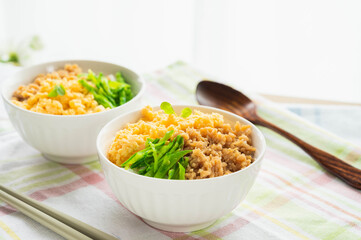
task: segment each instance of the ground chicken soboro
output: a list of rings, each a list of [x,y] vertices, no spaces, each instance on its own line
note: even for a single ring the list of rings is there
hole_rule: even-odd
[[[145,143],[147,138],[162,138],[166,132],[173,129],[174,133],[173,138],[177,135],[182,135],[185,141],[184,148],[194,151],[190,154],[189,163],[185,175],[186,179],[200,179],[220,176],[234,172],[249,166],[254,160],[253,156],[256,149],[252,146],[251,129],[251,125],[241,125],[238,121],[233,127],[229,124],[224,123],[223,116],[217,113],[207,114],[194,110],[193,114],[185,119],[173,114],[166,114],[162,111],[153,111],[151,107],[147,106],[142,111],[142,117],[137,123],[129,124],[123,129],[118,131],[107,153],[109,160],[119,166],[136,152],[145,148]]]
[[[94,99],[93,95],[86,90],[78,81],[77,75],[83,71],[76,65],[65,65],[64,69],[61,69],[51,73],[38,75],[33,82],[25,86],[20,86],[13,94],[12,102],[18,106],[31,111],[42,113],[58,115],[76,115],[100,112],[106,110],[103,106],[98,104]],[[55,86],[60,84],[63,85],[66,91],[65,96],[48,97],[48,94],[53,90]]]

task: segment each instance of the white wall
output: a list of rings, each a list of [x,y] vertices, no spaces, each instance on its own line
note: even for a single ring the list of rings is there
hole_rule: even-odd
[[[246,87],[251,90],[267,93],[361,102],[361,0],[310,0],[298,1],[276,0],[260,0],[256,1],[240,0],[110,0],[103,1],[77,0],[32,0],[0,0],[0,8],[4,13],[0,17],[5,27],[2,35],[0,21],[0,36],[19,37],[37,33],[43,38],[46,47],[39,60],[66,58],[95,58],[118,62],[144,72],[159,68],[179,59],[186,61],[221,80]]]
[[[250,89],[264,92],[288,95],[356,101],[361,101],[361,1],[353,0],[340,1],[318,0],[291,1],[281,0],[239,1],[235,0],[225,1],[216,1],[202,0],[197,2],[197,21],[200,32],[197,36],[196,61],[198,65],[231,82],[235,82],[239,85],[245,85]]]
[[[7,26],[6,35],[13,38],[19,38],[33,34],[39,34],[45,43],[46,47],[39,61],[51,59],[72,58],[94,58],[117,62],[144,71],[150,71],[164,66],[181,58],[187,61],[192,61],[193,27],[193,2],[179,0],[170,2],[165,0],[154,0],[150,1],[144,0],[121,1],[111,0],[56,0],[52,1],[44,0],[1,0],[5,11],[4,19]]]

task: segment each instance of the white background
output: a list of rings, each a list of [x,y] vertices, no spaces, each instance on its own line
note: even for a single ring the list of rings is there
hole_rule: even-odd
[[[300,1],[278,0],[269,1],[223,0],[106,0],[99,1],[83,0],[35,0],[31,1],[7,0],[0,0],[0,39],[19,39],[37,34],[41,37],[46,47],[32,62],[68,58],[83,58],[98,59],[116,62],[133,68],[141,72],[151,71],[165,66],[177,60],[183,60],[224,82],[229,82],[258,92],[337,100],[361,102],[361,0],[306,0]]]

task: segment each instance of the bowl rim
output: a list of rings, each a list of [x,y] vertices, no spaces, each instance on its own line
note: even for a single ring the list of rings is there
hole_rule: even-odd
[[[257,164],[263,159],[266,149],[266,143],[265,138],[261,131],[252,123],[246,119],[242,117],[231,112],[226,111],[221,109],[207,106],[191,104],[189,105],[179,104],[175,104],[172,106],[183,107],[189,107],[193,110],[195,108],[214,110],[222,113],[223,117],[227,117],[223,114],[227,114],[235,117],[241,119],[243,123],[251,125],[253,130],[256,130],[257,134],[260,138],[261,145],[263,148],[258,156],[254,161],[254,162],[245,168],[237,171],[230,174],[225,175],[211,178],[186,180],[164,179],[144,176],[130,171],[120,167],[110,161],[103,153],[101,149],[100,136],[105,132],[107,128],[115,122],[127,115],[135,114],[137,112],[141,111],[144,107],[136,109],[136,110],[122,114],[105,124],[98,134],[96,142],[96,146],[99,157],[99,161],[111,166],[113,168],[126,174],[129,174],[135,177],[142,179],[148,179],[148,181],[156,181],[154,182],[162,181],[160,182],[184,183],[216,181],[236,175],[249,170]],[[160,108],[158,106],[151,108]]]
[[[120,108],[138,100],[144,94],[146,87],[145,81],[143,79],[138,73],[127,67],[115,63],[104,61],[93,60],[85,59],[61,59],[63,60],[48,61],[32,65],[21,69],[17,71],[7,78],[1,85],[1,95],[5,104],[5,102],[12,107],[25,113],[31,115],[48,117],[53,118],[85,118],[91,116],[100,115],[114,111]],[[43,113],[36,112],[25,109],[20,107],[16,105],[9,99],[5,95],[7,91],[10,84],[10,80],[17,74],[23,71],[26,71],[32,68],[38,67],[44,65],[54,64],[63,62],[67,62],[76,64],[81,61],[84,62],[100,63],[105,64],[109,64],[118,66],[130,72],[134,73],[137,77],[137,79],[140,83],[140,89],[138,93],[129,101],[121,105],[109,110],[93,113],[82,114],[76,115],[59,115]]]

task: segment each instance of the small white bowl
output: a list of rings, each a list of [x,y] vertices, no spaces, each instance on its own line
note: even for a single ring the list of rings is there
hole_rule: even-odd
[[[188,232],[198,230],[206,227],[210,225],[219,218],[236,208],[239,204],[246,196],[253,184],[260,169],[263,156],[265,151],[266,145],[264,138],[260,130],[247,120],[229,112],[214,108],[201,106],[192,106],[178,105],[173,107],[178,114],[184,107],[188,107],[199,110],[205,113],[210,113],[215,112],[223,115],[226,122],[233,124],[237,121],[252,126],[252,133],[253,145],[256,147],[255,160],[251,165],[244,169],[228,175],[208,179],[192,180],[171,180],[146,177],[118,167],[107,159],[106,153],[118,130],[122,129],[126,124],[136,122],[141,116],[140,110],[125,114],[113,120],[102,128],[97,139],[97,147],[100,161],[107,181],[115,195],[124,206],[132,212],[142,218],[147,223],[156,228],[168,231],[179,232]],[[157,110],[160,108],[153,108]]]
[[[121,114],[131,111],[139,107],[141,99],[145,89],[145,84],[138,74],[124,67],[114,64],[99,61],[81,60],[66,60],[62,61],[56,61],[32,66],[22,69],[9,78],[2,87],[2,95],[7,112],[12,123],[16,130],[27,143],[41,152],[47,159],[61,163],[74,164],[78,164],[97,160],[96,147],[96,137],[103,126],[108,122]],[[105,74],[114,74],[118,71],[121,71],[127,81],[132,87],[135,97],[125,104],[110,110],[102,112],[82,115],[55,115],[39,113],[27,110],[17,106],[10,101],[14,91],[21,85],[31,83],[38,74],[50,72],[64,67],[66,63],[77,64],[85,71],[92,69],[95,73],[102,72]]]

